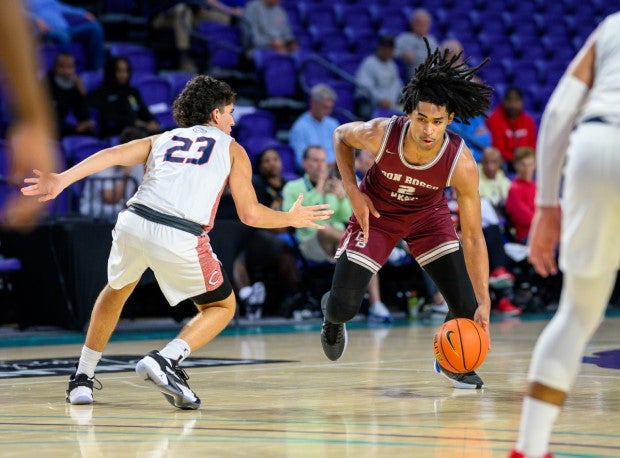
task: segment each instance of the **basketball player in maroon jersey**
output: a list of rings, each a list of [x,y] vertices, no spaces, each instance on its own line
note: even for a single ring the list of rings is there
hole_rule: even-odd
[[[336,360],[343,354],[347,343],[346,322],[357,314],[369,279],[379,270],[398,241],[404,239],[417,262],[430,274],[450,307],[446,320],[458,317],[472,318],[488,332],[490,301],[488,290],[489,273],[487,251],[482,229],[477,165],[471,153],[460,136],[446,131],[448,125],[456,116],[464,121],[475,116],[484,115],[489,105],[492,88],[473,79],[475,73],[486,61],[473,69],[458,61],[462,54],[450,57],[438,50],[431,53],[429,48],[429,55],[403,90],[402,102],[406,116],[373,119],[367,122],[354,122],[341,125],[333,135],[338,167],[353,209],[353,214],[336,254],[337,260],[331,290],[321,299],[324,319],[321,337],[324,352],[329,359]],[[475,372],[456,374],[441,369],[435,364],[436,371],[449,378],[455,388],[481,389],[484,383]],[[354,171],[354,149],[366,149],[374,154],[375,162],[358,187]],[[460,213],[461,236],[456,235],[443,188],[453,186],[457,194]]]

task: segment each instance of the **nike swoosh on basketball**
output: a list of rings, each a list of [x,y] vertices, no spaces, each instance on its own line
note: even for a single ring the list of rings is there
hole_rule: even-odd
[[[448,330],[446,333],[446,339],[454,352],[457,356],[460,356],[456,349],[454,344],[452,341],[452,334],[454,334],[454,331]]]

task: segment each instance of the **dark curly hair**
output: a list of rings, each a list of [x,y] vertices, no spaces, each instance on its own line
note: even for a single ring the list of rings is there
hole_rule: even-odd
[[[227,83],[216,79],[206,75],[198,75],[189,81],[181,93],[175,100],[173,106],[173,116],[176,122],[179,127],[190,127],[196,125],[204,125],[211,121],[211,114],[214,109],[218,108],[223,110],[225,106],[235,102],[236,94]]]
[[[417,67],[415,73],[407,85],[403,88],[401,102],[405,113],[412,113],[420,102],[427,102],[439,106],[445,106],[448,112],[452,113],[466,124],[468,119],[481,115],[485,116],[490,105],[493,88],[483,82],[476,80],[475,73],[490,61],[488,57],[476,67],[468,67],[469,57],[461,63],[457,63],[462,55],[462,51],[453,57],[448,57],[449,50],[442,51],[437,49],[432,53],[428,41],[425,37],[424,39],[427,49],[428,55],[425,61]]]

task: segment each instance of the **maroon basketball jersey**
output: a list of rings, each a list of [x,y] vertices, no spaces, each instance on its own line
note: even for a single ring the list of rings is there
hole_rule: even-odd
[[[450,185],[450,180],[457,160],[463,149],[464,141],[457,135],[446,131],[443,144],[435,159],[428,164],[414,165],[407,162],[404,157],[403,144],[409,127],[410,121],[407,116],[394,116],[388,125],[379,151],[376,157],[376,162],[363,179],[359,188],[371,198],[376,208],[382,215],[404,217],[409,214],[432,209],[440,205],[446,205],[444,189]]]
[[[461,249],[447,204],[444,188],[449,186],[454,167],[464,147],[464,142],[458,135],[446,133],[443,144],[437,155],[430,163],[417,166],[409,163],[404,159],[403,144],[411,120],[406,116],[392,118],[386,130],[376,161],[360,184],[360,189],[367,194],[380,214],[381,218],[369,217],[370,224],[368,242],[364,242],[360,226],[353,214],[337,251],[336,258],[346,249],[348,259],[376,273],[384,263],[396,243],[402,238],[406,241],[412,254],[422,267],[444,255]]]

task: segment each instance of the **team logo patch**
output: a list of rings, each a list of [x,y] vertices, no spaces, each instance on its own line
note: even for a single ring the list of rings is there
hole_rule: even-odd
[[[17,360],[0,360],[0,379],[70,375],[75,371],[77,357],[70,358],[60,358]],[[207,358],[194,358],[190,357],[183,361],[183,369],[198,367],[246,365],[295,362],[288,360],[233,359]],[[114,355],[103,357],[97,367],[97,374],[131,371],[135,371],[135,365],[145,355]]]

